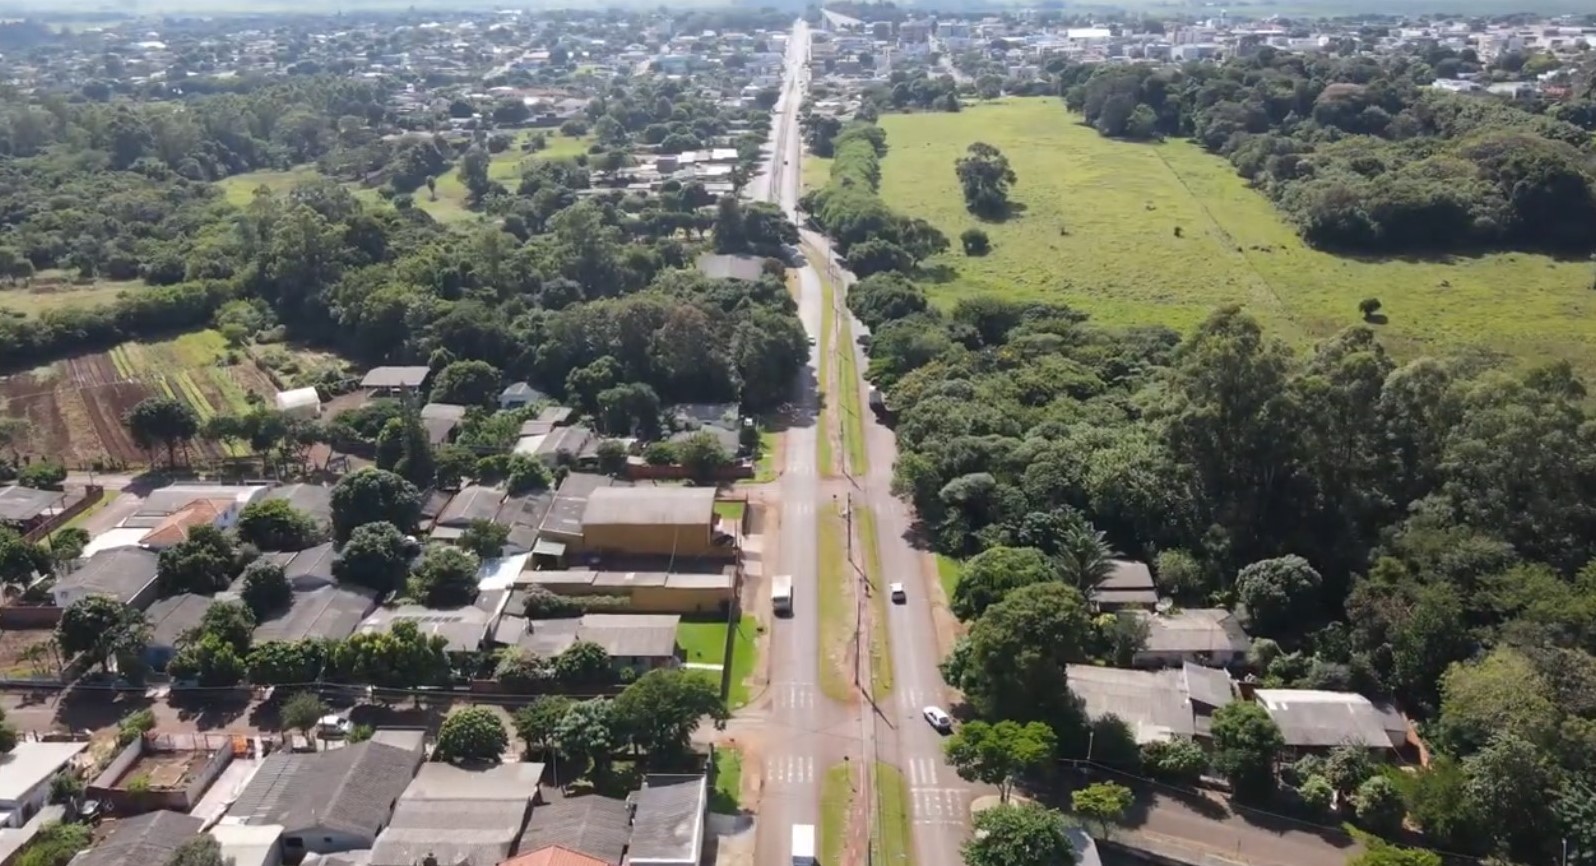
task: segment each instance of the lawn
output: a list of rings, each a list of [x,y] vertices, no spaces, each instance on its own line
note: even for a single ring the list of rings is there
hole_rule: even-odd
[[[248,205],[253,199],[256,190],[263,186],[275,194],[285,193],[297,184],[319,178],[320,174],[314,165],[307,164],[286,170],[262,170],[235,175],[216,182],[229,203],[241,208]]]
[[[855,506],[860,548],[862,548],[865,573],[871,587],[872,610],[876,625],[871,631],[871,670],[874,700],[879,703],[889,696],[894,686],[894,668],[887,631],[887,608],[888,602],[879,549],[874,513],[870,507],[861,504]]]
[[[702,664],[725,665],[727,623],[723,621],[683,621],[678,625],[677,638],[685,653],[687,662]],[[757,659],[756,641],[760,625],[752,615],[744,614],[739,623],[733,645],[732,673],[728,707],[734,710],[746,705],[749,699],[747,680],[754,670]]]
[[[823,186],[829,181],[832,159],[807,155],[807,151],[802,164],[801,180],[802,191],[806,192]]]
[[[779,474],[775,463],[777,447],[776,433],[761,426],[759,437],[759,448],[758,455],[755,465],[755,472],[752,482],[758,484],[773,482]]]
[[[882,197],[901,213],[929,219],[949,236],[954,249],[932,260],[927,288],[940,306],[982,292],[1067,302],[1113,325],[1163,323],[1185,331],[1221,304],[1241,303],[1288,341],[1300,344],[1323,338],[1359,321],[1358,300],[1378,296],[1390,321],[1379,328],[1386,346],[1402,357],[1474,347],[1533,360],[1567,358],[1587,372],[1596,372],[1596,303],[1590,263],[1512,252],[1439,260],[1367,260],[1339,257],[1307,248],[1264,196],[1248,187],[1227,162],[1186,141],[1140,144],[1106,140],[1064,110],[1057,99],[1034,98],[975,105],[958,114],[932,113],[883,116],[890,151],[883,163]],[[975,140],[995,145],[1007,155],[1018,177],[1012,196],[1023,211],[1006,222],[981,224],[965,212],[953,167],[955,159]],[[958,249],[958,234],[978,224],[990,234],[994,251],[984,258],[967,258]]]
[[[822,864],[840,864],[842,860],[848,834],[848,827],[853,797],[853,784],[850,765],[846,762],[829,767],[824,778],[820,807],[819,844]]]
[[[960,562],[948,556],[939,553],[935,556],[938,577],[947,601],[951,603],[957,585],[961,577],[962,567]]]
[[[710,810],[718,814],[736,815],[741,811],[740,792],[742,754],[736,749],[720,745],[715,748],[713,761],[715,782],[711,797]]]
[[[719,517],[739,523],[743,521],[747,506],[746,501],[736,500],[724,500],[714,502],[714,513]]]
[[[78,307],[89,307],[109,304],[125,291],[141,291],[146,285],[140,280],[113,280],[97,279],[81,283],[76,281],[73,274],[58,270],[47,269],[38,273],[26,283],[0,285],[0,307],[35,316],[48,310]]]
[[[906,864],[912,862],[911,851],[910,820],[907,791],[903,775],[897,767],[878,761],[876,767],[877,817],[877,833],[873,835],[872,843],[876,848],[875,862],[886,864]]]

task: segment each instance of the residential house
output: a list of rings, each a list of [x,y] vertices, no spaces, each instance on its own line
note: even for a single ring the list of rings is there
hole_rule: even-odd
[[[536,388],[523,381],[518,381],[507,386],[499,395],[500,410],[510,411],[549,399],[548,395]]]
[[[727,455],[737,455],[741,450],[740,432],[742,423],[739,404],[734,403],[719,404],[679,404],[669,409],[679,430],[670,436],[671,442],[681,442],[702,433],[711,434]]]
[[[109,596],[125,606],[140,610],[148,608],[157,598],[157,554],[135,547],[120,547],[94,554],[79,568],[61,577],[50,590],[55,605],[64,608],[83,598],[95,595]]]
[[[438,515],[431,529],[430,536],[433,540],[446,541],[457,541],[472,523],[479,520],[494,521],[506,494],[501,489],[479,485],[472,485],[464,488],[454,495]]]
[[[522,855],[501,866],[541,866],[536,862],[522,862],[527,853],[554,847],[578,853],[612,866],[623,863],[631,834],[631,811],[627,801],[593,794],[581,796],[565,796],[559,788],[551,788],[541,793],[544,801],[536,806],[517,846]],[[555,861],[556,866],[567,866],[563,862]]]
[[[681,652],[676,636],[680,623],[680,616],[655,614],[587,614],[579,618],[529,619],[516,615],[505,615],[499,618],[493,630],[490,642],[503,646],[518,646],[544,657],[554,657],[579,641],[595,643],[603,647],[617,670],[628,669],[638,673],[657,668],[675,666],[681,662]]]
[[[583,425],[553,426],[549,421],[533,420],[523,425],[520,437],[514,447],[514,453],[535,457],[550,466],[566,463],[589,465],[596,463],[600,439],[593,430]]]
[[[23,535],[42,525],[49,516],[57,513],[65,504],[66,494],[61,491],[41,490],[13,485],[0,488],[0,524]]]
[[[374,740],[327,751],[310,753],[277,752],[267,756],[230,808],[222,824],[274,825],[283,827],[282,849],[286,859],[295,860],[310,852],[325,854],[370,849],[388,823],[399,799],[414,777],[424,757],[422,737],[415,737],[412,749]]]
[[[468,407],[456,404],[429,402],[420,409],[420,424],[426,431],[430,445],[439,446],[453,441],[455,432],[466,415]]]
[[[47,804],[51,779],[70,765],[77,756],[86,750],[89,744],[85,742],[40,742],[24,740],[17,743],[12,751],[0,754],[0,828],[21,828],[30,818]]]
[[[425,366],[379,366],[368,371],[361,381],[361,387],[382,394],[395,394],[420,389],[430,374],[430,369]]]
[[[349,636],[377,607],[379,600],[374,592],[366,587],[341,584],[333,571],[337,553],[331,543],[324,543],[298,552],[267,554],[262,557],[281,566],[292,590],[289,606],[266,616],[257,625],[253,637],[255,644],[273,640],[290,641],[311,638],[340,640]],[[234,584],[234,592],[241,590],[241,584]]]
[[[301,483],[295,483],[272,488],[264,495],[267,500],[286,500],[296,509],[308,516],[324,529],[331,526],[331,488],[325,485]]]
[[[555,492],[551,490],[542,490],[530,493],[508,496],[502,501],[493,521],[509,528],[509,534],[506,540],[506,550],[513,552],[532,552],[538,544],[538,533],[555,500]]]
[[[1100,667],[1087,665],[1068,665],[1067,670],[1069,689],[1082,701],[1087,716],[1094,720],[1109,715],[1116,716],[1129,727],[1136,742],[1141,744],[1181,737],[1206,736],[1213,711],[1231,701],[1229,681],[1226,673],[1188,664],[1182,668],[1151,671]]]
[[[568,551],[582,548],[584,517],[589,499],[596,491],[614,486],[621,486],[625,484],[608,476],[572,471],[560,484],[539,528],[537,543],[533,550],[535,562],[539,565],[557,565],[563,562]]]
[[[1138,610],[1130,612],[1148,624],[1147,639],[1133,657],[1133,667],[1155,667],[1174,666],[1189,662],[1228,667],[1243,662],[1250,646],[1250,640],[1237,619],[1229,610],[1217,609],[1183,609],[1169,613],[1150,613]]]
[[[1265,709],[1280,730],[1286,746],[1300,752],[1328,751],[1344,744],[1358,745],[1380,753],[1406,748],[1411,729],[1406,718],[1389,703],[1373,701],[1357,693],[1301,689],[1255,689],[1252,698]]]
[[[186,540],[190,531],[196,527],[209,526],[226,529],[235,523],[241,507],[235,498],[200,498],[191,501],[163,519],[140,538],[138,545],[148,550],[159,552],[177,545]]]
[[[234,866],[280,866],[282,862],[282,826],[273,825],[219,824],[208,829],[207,833],[217,840],[224,863]]]
[[[84,550],[85,557],[92,557],[101,552],[123,547],[140,546],[158,550],[185,538],[189,529],[206,522],[222,530],[231,528],[244,507],[265,497],[270,488],[263,485],[231,486],[227,485],[180,484],[154,490],[139,504],[138,509],[115,528],[93,538]],[[209,505],[195,505],[203,500]],[[171,519],[182,514],[179,520]]]
[[[676,560],[650,557],[605,559],[591,568],[530,570],[523,572],[515,582],[521,585],[535,585],[559,595],[584,596],[614,596],[628,599],[627,609],[632,612],[689,614],[727,611],[738,590],[738,566],[721,560]],[[520,611],[525,605],[512,598],[508,609]]]
[[[184,593],[155,601],[145,613],[151,627],[150,638],[144,653],[145,662],[156,670],[163,670],[177,651],[179,643],[185,634],[198,627],[209,609],[216,601],[213,597],[188,593]]]
[[[543,765],[531,763],[505,763],[483,767],[468,768],[446,763],[428,762],[423,767],[400,798],[389,823],[371,848],[370,866],[410,866],[427,861],[443,866],[470,866],[499,863],[507,858],[521,835],[538,794]]]
[[[453,653],[475,652],[480,649],[491,625],[497,618],[496,614],[474,605],[450,609],[436,609],[418,605],[401,605],[375,610],[360,623],[356,631],[364,633],[390,630],[394,624],[403,621],[414,622],[421,634],[444,637],[447,642],[446,651]]]
[[[606,861],[560,845],[549,845],[518,855],[503,862],[498,866],[611,866],[611,861]]]
[[[627,863],[631,866],[697,866],[703,853],[708,788],[706,776],[650,775],[645,778],[644,786],[631,796],[634,809],[631,835],[628,846]]]
[[[202,819],[177,812],[163,810],[151,812],[117,821],[104,839],[97,845],[79,853],[70,861],[71,866],[133,866],[137,864],[164,864],[182,844],[198,836],[205,823]]]
[[[1112,572],[1092,590],[1091,600],[1100,611],[1111,611],[1133,609],[1151,610],[1156,606],[1158,598],[1150,570],[1145,563],[1122,560],[1112,560]]]
[[[714,510],[715,490],[711,487],[648,487],[626,488],[607,487],[594,490],[588,498],[583,511],[580,547],[583,552],[727,558],[735,556],[734,538],[717,529],[718,521]]]

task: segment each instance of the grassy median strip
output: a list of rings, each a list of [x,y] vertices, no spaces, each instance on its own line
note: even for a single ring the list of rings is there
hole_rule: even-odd
[[[821,794],[819,831],[821,863],[830,866],[841,863],[848,835],[848,826],[853,797],[853,785],[849,764],[845,762],[831,766],[826,773]]]
[[[820,683],[822,691],[832,699],[845,702],[851,697],[850,681],[842,663],[848,656],[848,647],[853,635],[853,594],[850,589],[851,577],[847,564],[841,518],[833,505],[820,509],[817,523],[820,633]]]
[[[822,289],[822,305],[817,376],[817,387],[820,399],[820,414],[817,438],[817,471],[823,477],[832,476],[834,472],[831,433],[835,411],[830,374],[830,358],[835,349],[834,318],[832,307],[834,300],[833,291],[830,281],[825,278],[822,267],[815,267]],[[811,261],[822,260],[816,255]]]
[[[887,630],[887,587],[881,562],[874,514],[870,506],[856,505],[856,519],[866,575],[871,587],[872,613],[876,626],[871,631],[871,670],[874,698],[878,703],[891,694],[894,683],[894,670]]]
[[[869,474],[869,461],[862,414],[863,408],[860,396],[857,356],[848,319],[843,318],[838,348],[840,363],[838,382],[839,404],[842,421],[842,440],[845,453],[853,474],[862,476]]]
[[[894,865],[912,863],[910,817],[907,790],[902,773],[897,767],[878,761],[875,766],[875,786],[877,797],[877,832],[872,835],[872,843],[876,848],[874,863]]]

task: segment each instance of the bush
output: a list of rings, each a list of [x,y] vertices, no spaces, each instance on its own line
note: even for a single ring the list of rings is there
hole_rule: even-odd
[[[1365,320],[1371,319],[1383,307],[1381,302],[1378,298],[1370,297],[1364,299],[1359,302],[1358,307],[1360,313]]]
[[[1296,791],[1306,808],[1316,815],[1323,815],[1329,811],[1333,802],[1334,792],[1329,782],[1322,777],[1317,775],[1309,777]]]
[[[987,234],[981,229],[972,227],[961,233],[960,238],[964,253],[968,256],[984,256],[990,252],[990,240]]]
[[[1145,744],[1141,747],[1141,759],[1144,768],[1155,778],[1172,783],[1190,785],[1196,783],[1208,767],[1208,759],[1203,749],[1190,739],[1181,738],[1168,741],[1156,741]]]

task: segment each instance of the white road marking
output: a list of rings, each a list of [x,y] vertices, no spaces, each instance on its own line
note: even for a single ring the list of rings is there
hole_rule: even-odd
[[[815,692],[813,684],[801,683],[784,683],[774,685],[775,693],[774,705],[777,710],[786,710],[805,709],[814,706],[815,700]]]
[[[813,759],[805,756],[780,756],[767,759],[766,778],[773,784],[791,785],[812,783],[814,779]]]
[[[965,818],[964,794],[959,790],[935,788],[913,788],[912,796],[914,823],[920,825],[939,825],[962,826]]]
[[[912,758],[910,764],[910,777],[911,785],[917,787],[924,787],[935,786],[938,781],[937,765],[939,761],[929,758]]]

